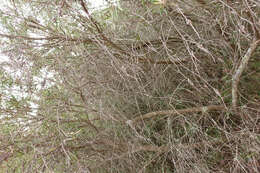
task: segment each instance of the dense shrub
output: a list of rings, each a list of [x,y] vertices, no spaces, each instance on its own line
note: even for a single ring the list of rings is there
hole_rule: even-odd
[[[11,1],[1,8],[0,15],[3,30],[0,32],[3,53],[9,60],[1,63],[1,109],[0,157],[1,171],[28,172],[239,172],[260,172],[260,136],[259,132],[260,82],[259,46],[260,42],[260,3],[256,0],[214,0],[210,1],[204,0],[164,1],[157,2],[131,0],[108,4],[104,9],[92,10],[85,0],[74,1]]]

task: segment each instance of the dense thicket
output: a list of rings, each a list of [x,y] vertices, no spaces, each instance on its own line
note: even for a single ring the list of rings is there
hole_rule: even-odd
[[[0,7],[1,30],[0,37],[2,54],[8,57],[8,61],[1,61],[0,118],[0,172],[147,172],[260,172],[260,109],[260,65],[259,61],[260,51],[260,3],[256,0],[184,0],[152,2],[143,0],[122,0],[117,3],[108,2],[107,8],[96,10],[91,9],[89,3],[83,0],[72,1],[66,0],[40,0],[31,1],[13,0]]]

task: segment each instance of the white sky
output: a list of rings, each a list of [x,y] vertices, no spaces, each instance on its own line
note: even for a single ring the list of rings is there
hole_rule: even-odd
[[[105,0],[88,0],[92,3],[90,4],[93,5],[95,7],[99,8],[105,5],[106,4]]]

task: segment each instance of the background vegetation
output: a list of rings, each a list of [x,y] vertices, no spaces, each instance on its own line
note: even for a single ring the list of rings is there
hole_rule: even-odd
[[[0,107],[0,172],[116,172],[120,173],[145,172],[247,172],[252,173],[260,171],[260,63],[260,4],[258,0],[176,0],[172,1],[122,0],[115,4],[109,1],[106,8],[95,10],[90,9],[89,2],[82,0],[10,0],[0,7],[1,32],[0,37],[2,54],[8,57],[8,61],[1,61],[0,72]]]

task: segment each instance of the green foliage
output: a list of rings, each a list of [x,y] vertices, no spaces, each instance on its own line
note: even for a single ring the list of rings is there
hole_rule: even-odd
[[[13,86],[13,79],[4,72],[2,71],[0,71],[1,88],[3,89],[10,88]]]

